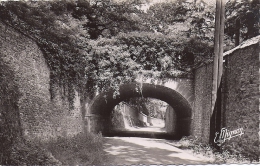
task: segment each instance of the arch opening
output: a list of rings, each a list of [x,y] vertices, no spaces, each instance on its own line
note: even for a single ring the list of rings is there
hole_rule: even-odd
[[[137,97],[139,98],[130,98],[129,100],[121,102],[117,105],[114,108],[110,116],[110,122],[111,130],[118,131],[141,131],[150,133],[154,132],[157,133],[161,132],[162,133],[166,133],[166,128],[165,124],[166,118],[169,122],[169,118],[165,116],[168,105],[167,103],[157,99],[149,98]],[[171,122],[175,122],[172,119]]]
[[[97,118],[98,122],[94,124],[96,124],[94,132],[106,132],[107,128],[106,127],[109,122],[109,117],[115,106],[119,104],[119,103],[128,99],[137,97],[152,98],[157,99],[163,101],[167,103],[175,110],[176,118],[176,132],[174,136],[176,138],[180,138],[183,136],[189,136],[191,132],[191,121],[192,109],[188,101],[179,93],[174,90],[164,86],[160,85],[155,85],[147,83],[142,83],[142,89],[138,91],[135,89],[141,85],[136,83],[132,83],[130,84],[124,84],[119,87],[119,95],[113,98],[113,89],[105,93],[102,93],[95,97],[89,108],[89,113],[97,115],[100,118]]]

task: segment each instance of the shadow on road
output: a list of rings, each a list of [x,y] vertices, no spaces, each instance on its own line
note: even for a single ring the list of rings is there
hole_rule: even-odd
[[[123,129],[116,129],[104,132],[103,133],[104,136],[111,137],[115,136],[122,137],[134,137],[151,138],[164,139],[173,140],[177,140],[181,139],[181,137],[177,135],[175,135],[171,133],[167,133],[164,128],[154,126],[150,126],[148,127],[134,127]]]
[[[210,163],[203,159],[197,158],[191,154],[188,153],[171,145],[165,143],[166,140],[151,139],[145,138],[121,137],[111,137],[109,138],[105,138],[105,142],[104,146],[105,152],[106,150],[108,160],[106,164],[121,164],[119,165],[126,164],[205,164]]]
[[[151,138],[161,139],[176,140],[180,140],[181,138],[177,135],[172,135],[165,132],[159,132],[143,131],[111,131],[107,132],[103,132],[102,134],[107,137],[115,137],[113,136],[122,137],[134,137]]]

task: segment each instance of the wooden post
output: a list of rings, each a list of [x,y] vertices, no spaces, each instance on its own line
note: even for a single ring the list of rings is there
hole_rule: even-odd
[[[218,65],[218,88],[219,88],[221,81],[223,70],[223,50],[224,44],[223,46],[224,35],[224,31],[225,15],[225,4],[224,0],[220,0],[221,2],[220,19],[220,26],[219,43],[219,55],[218,62],[219,60]]]
[[[217,93],[217,91],[220,85],[223,71],[223,48],[224,30],[225,10],[225,4],[224,0],[217,0],[216,3],[215,30],[214,38],[215,38],[214,48],[214,52],[213,71],[213,77],[212,96],[212,102],[211,100],[212,106],[211,110],[213,114],[214,107],[216,103]]]
[[[220,120],[221,114],[221,86],[220,88],[223,69],[223,48],[224,28],[225,7],[225,3],[224,0],[217,0],[216,3],[215,30],[214,39],[215,37],[214,50],[213,73],[212,95],[211,106],[210,130],[210,143],[213,143],[213,146],[217,148],[214,143],[213,141],[215,136],[215,132],[219,132],[221,124],[220,125],[221,119]]]
[[[215,25],[214,42],[214,52],[213,69],[213,77],[212,92],[211,109],[211,115],[212,115],[214,108],[216,100],[217,95],[218,83],[218,67],[219,59],[218,61],[219,50],[219,46],[220,22],[221,3],[221,0],[216,0],[216,8],[215,21]]]

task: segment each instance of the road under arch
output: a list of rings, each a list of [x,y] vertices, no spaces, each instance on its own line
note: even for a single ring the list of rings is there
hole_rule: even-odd
[[[186,99],[179,93],[174,90],[164,86],[160,85],[156,85],[145,83],[143,83],[140,91],[140,83],[133,83],[121,85],[119,89],[120,95],[115,98],[113,96],[114,90],[111,90],[105,93],[102,93],[95,97],[90,105],[89,110],[89,114],[94,114],[98,116],[98,122],[95,124],[98,126],[91,126],[95,128],[95,132],[100,132],[98,131],[104,132],[107,130],[106,126],[107,126],[110,115],[113,110],[113,108],[121,102],[127,99],[137,97],[146,97],[158,99],[164,101],[170,105],[175,111],[176,117],[176,133],[175,137],[181,138],[182,136],[186,136],[190,135],[191,125],[191,121],[192,109],[190,105]],[[136,90],[138,87],[139,91]]]

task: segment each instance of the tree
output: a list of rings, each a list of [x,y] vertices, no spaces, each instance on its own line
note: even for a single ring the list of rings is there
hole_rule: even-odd
[[[97,45],[100,46],[110,45],[111,46],[115,45],[119,46],[123,49],[128,52],[129,56],[133,61],[141,66],[140,70],[155,72],[153,71],[164,72],[171,71],[175,69],[180,71],[184,73],[188,71],[190,66],[192,65],[193,55],[189,54],[185,54],[181,55],[181,52],[184,51],[185,47],[180,41],[175,40],[174,36],[168,36],[160,34],[156,34],[147,32],[133,32],[128,34],[122,33],[115,37],[110,39],[111,40],[105,39],[99,39]]]
[[[41,1],[37,2],[1,2],[0,5],[1,20],[11,26],[35,40],[43,51],[48,64],[51,70],[51,88],[57,84],[61,87],[64,94],[71,94],[70,97],[72,99],[75,88],[82,94],[88,93],[94,95],[96,91],[102,91],[110,87],[117,89],[119,84],[133,81],[137,76],[141,74],[145,77],[151,77],[163,79],[187,76],[192,73],[192,68],[197,65],[201,64],[209,58],[212,58],[213,46],[212,20],[214,20],[214,12],[209,5],[199,2],[195,3],[182,0],[166,3],[161,3],[153,5],[148,9],[146,13],[140,9],[141,0],[122,1],[118,2],[110,0],[93,0],[89,1],[59,1],[45,2]]]
[[[68,96],[70,103],[73,103],[74,93],[75,88],[79,89],[79,88],[83,82],[85,73],[84,68],[87,62],[83,53],[82,47],[87,48],[88,45],[86,41],[87,33],[80,25],[79,21],[73,18],[67,9],[66,4],[58,2],[8,2],[1,2],[0,7],[1,21],[5,23],[31,38],[33,40],[38,44],[43,52],[47,62],[51,70],[51,91],[53,96],[53,86],[57,85],[61,87],[64,95]]]
[[[227,2],[226,7],[226,15],[227,19],[226,23],[225,32],[232,41],[235,37],[237,42],[237,44],[242,41],[246,40],[255,36],[259,35],[259,19],[260,15],[259,14],[259,10],[260,4],[258,0],[254,0],[250,1],[251,0],[243,0],[239,1],[235,0],[231,0]]]
[[[125,102],[132,107],[139,111],[139,112],[144,114],[148,116],[148,115],[152,117],[161,119],[165,119],[165,116],[166,108],[168,104],[165,102],[157,99],[149,98],[139,97],[135,97],[137,98],[131,98],[124,101]]]
[[[118,2],[114,2],[110,0],[94,0],[89,2],[87,1],[79,1],[71,6],[72,12],[73,17],[80,20],[85,17],[87,18],[87,22],[84,23],[83,26],[89,33],[91,39],[96,39],[101,36],[104,37],[109,37],[117,35],[120,32],[126,32],[138,30],[142,30],[142,26],[138,20],[137,14],[143,11],[137,9],[138,5],[142,2],[136,1]]]
[[[144,20],[146,20],[147,24],[150,28],[150,29],[154,31],[159,32],[165,33],[168,26],[174,25],[176,23],[184,23],[185,21],[188,17],[188,12],[191,10],[185,5],[189,4],[184,1],[186,0],[179,0],[179,1],[167,3],[166,2],[162,3],[157,3],[149,7],[147,13],[143,13]]]

